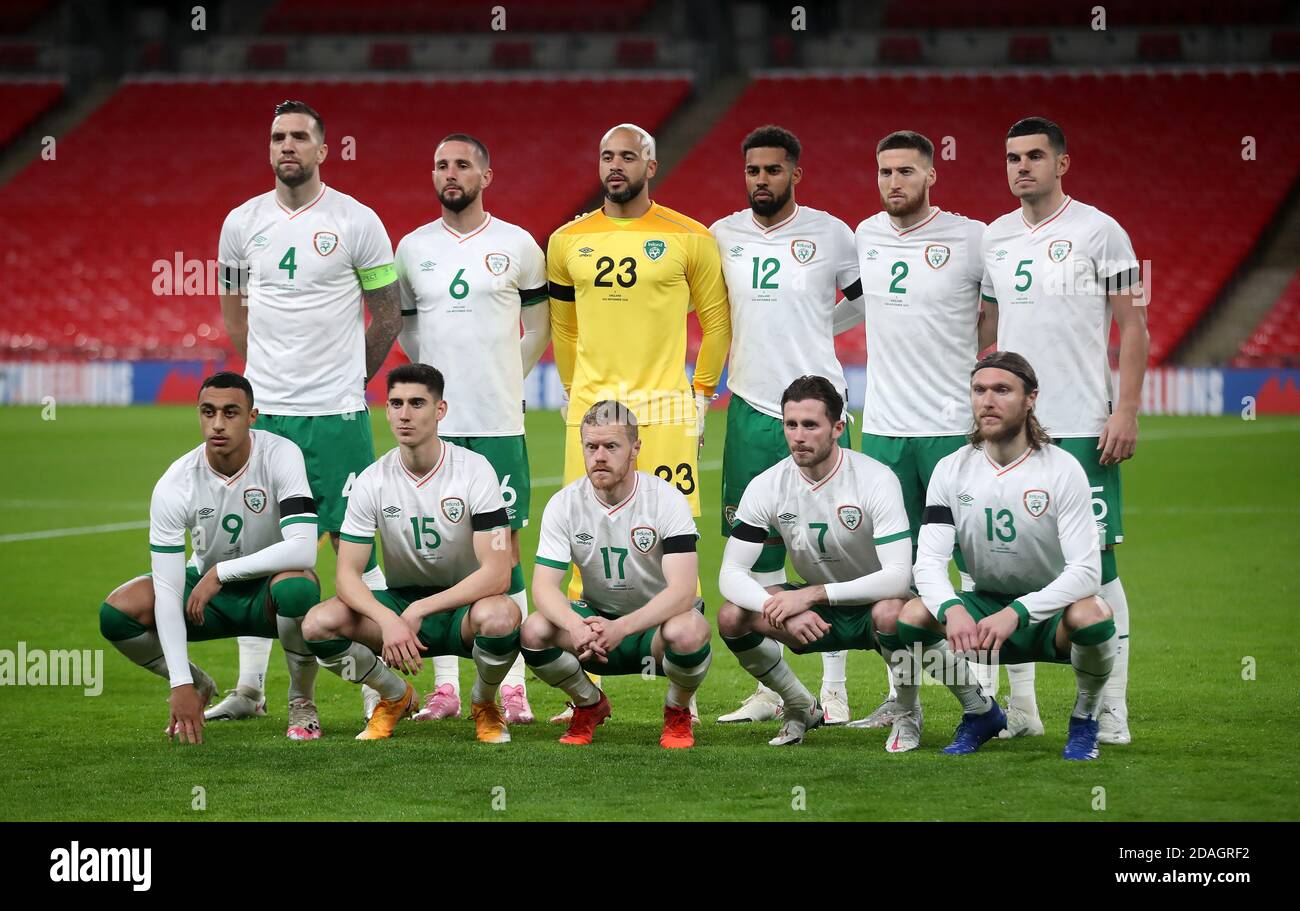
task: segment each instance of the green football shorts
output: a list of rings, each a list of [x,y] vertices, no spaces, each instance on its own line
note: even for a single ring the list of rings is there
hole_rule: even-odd
[[[347,496],[356,477],[374,461],[374,447],[368,410],[344,414],[311,416],[259,414],[255,428],[277,434],[296,443],[303,452],[308,479],[316,504],[319,531],[335,533],[340,531],[346,509]]]
[[[525,436],[521,434],[512,436],[443,436],[442,439],[485,456],[497,474],[511,529],[519,530],[528,524],[530,514],[531,478]]]
[[[1097,448],[1099,437],[1059,438],[1052,442],[1076,458],[1085,470],[1092,493],[1092,507],[1097,523],[1101,546],[1105,547],[1123,542],[1122,497],[1120,464],[1102,465],[1100,461],[1101,451]]]
[[[453,655],[463,658],[472,658],[472,647],[465,645],[462,635],[463,622],[471,607],[463,606],[451,611],[444,611],[429,615],[422,620],[417,638],[428,648],[428,656]],[[372,593],[379,602],[399,616],[413,602],[445,590],[437,587],[406,587],[373,591]]]
[[[1069,664],[1069,656],[1058,656],[1055,644],[1056,631],[1062,616],[1062,612],[1049,619],[1017,630],[1003,644],[998,654],[999,664],[1010,664],[1042,662]],[[1020,596],[981,591],[963,591],[956,594],[975,622],[999,612],[1016,600]]]

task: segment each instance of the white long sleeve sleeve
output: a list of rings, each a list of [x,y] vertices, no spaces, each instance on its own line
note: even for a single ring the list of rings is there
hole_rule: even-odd
[[[769,596],[765,589],[749,574],[752,568],[762,554],[763,544],[741,540],[733,535],[728,540],[725,547],[718,581],[720,593],[729,601],[746,610],[761,613],[764,604]]]
[[[183,611],[183,594],[185,586],[186,565],[184,552],[162,552],[154,550],[151,554],[155,625],[167,664],[171,687],[194,683],[189,668],[186,626]]]
[[[288,524],[281,529],[283,540],[253,553],[217,564],[217,578],[223,583],[270,576],[280,572],[308,570],[315,566],[317,551],[317,524],[313,521]]]
[[[412,363],[420,363],[419,343],[418,312],[403,313],[402,320],[402,327],[398,336],[398,342],[405,354]]]
[[[911,541],[909,537],[875,546],[881,569],[867,575],[843,582],[826,583],[825,587],[829,603],[833,606],[871,604],[888,598],[906,598],[912,580],[911,561]]]
[[[854,298],[844,298],[833,308],[833,334],[838,335],[864,322],[865,318],[865,295]]]
[[[945,607],[958,600],[948,574],[948,564],[952,556],[956,539],[956,530],[952,524],[929,522],[921,526],[914,575],[917,590],[929,612],[939,620]]]
[[[522,308],[521,315],[523,330],[520,345],[523,374],[525,378],[537,364],[550,341],[551,334],[549,300],[544,299],[538,303]]]

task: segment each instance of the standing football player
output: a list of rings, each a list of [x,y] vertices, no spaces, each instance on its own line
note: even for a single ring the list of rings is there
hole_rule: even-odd
[[[912,131],[897,131],[882,138],[876,148],[877,179],[882,211],[862,221],[854,233],[863,291],[861,300],[846,299],[836,310],[836,332],[865,319],[868,351],[861,451],[889,466],[899,478],[915,548],[930,475],[938,461],[965,444],[968,376],[979,350],[993,343],[992,324],[981,320],[980,293],[984,223],[932,206],[929,194],[937,179],[933,145],[927,137]],[[881,727],[891,724],[898,709],[892,684],[889,698],[866,718],[852,723],[853,727]],[[988,689],[996,691],[997,667],[976,666]],[[963,566],[958,552],[956,559],[959,571]]]
[[[258,417],[251,385],[242,375],[222,371],[205,379],[200,389],[198,411],[205,442],[172,463],[154,488],[150,509],[151,574],[134,579],[113,591],[100,608],[100,632],[128,659],[171,682],[169,734],[182,742],[201,743],[205,707],[217,690],[211,678],[189,660],[187,642],[241,636],[282,639],[290,676],[287,737],[298,741],[321,736],[313,697],[317,667],[301,636],[302,619],[321,594],[313,571],[317,550],[317,518],[301,452],[292,441],[252,428]],[[189,531],[193,555],[185,561],[185,535]]]
[[[898,619],[899,637],[907,648],[900,655],[898,697],[905,707],[916,704],[920,668],[937,671],[963,707],[962,719],[945,754],[970,754],[1006,727],[1006,714],[969,673],[968,653],[991,655],[1009,666],[1035,662],[1070,663],[1075,671],[1077,694],[1063,756],[1066,760],[1092,760],[1098,756],[1098,714],[1117,648],[1116,630],[1110,609],[1098,594],[1101,562],[1088,478],[1080,463],[1052,442],[1035,415],[1039,381],[1032,367],[1020,354],[999,350],[980,360],[971,374],[970,398],[974,421],[968,444],[935,467],[927,495],[915,572],[920,597],[909,601]],[[961,547],[974,588],[955,593],[947,569],[956,544]]]
[[[799,744],[807,731],[823,723],[823,709],[794,674],[782,654],[782,643],[796,652],[865,649],[879,651],[891,668],[895,666],[896,620],[911,581],[911,541],[898,480],[885,465],[837,443],[843,431],[843,400],[827,377],[801,376],[789,384],[780,400],[789,455],[754,479],[745,489],[723,557],[718,587],[727,601],[719,608],[718,625],[725,642],[745,670],[783,697],[784,723],[771,745]],[[777,529],[804,584],[761,585],[750,572],[773,528]],[[919,705],[895,718],[886,750],[905,752],[920,744],[921,718]]]
[[[471,712],[479,742],[509,743],[509,729],[496,700],[498,687],[519,654],[520,611],[505,594],[510,578],[509,523],[495,472],[484,456],[438,438],[438,423],[447,412],[442,374],[436,368],[420,363],[399,366],[388,373],[387,417],[398,444],[359,475],[348,503],[336,571],[336,597],[312,608],[303,621],[303,634],[320,663],[343,679],[372,687],[381,697],[357,740],[390,738],[398,722],[419,707],[416,689],[394,672],[419,674],[423,653],[473,658],[477,673],[471,696]],[[362,580],[365,569],[378,531],[391,587],[374,591]]]
[[[351,197],[324,185],[318,172],[328,153],[321,115],[302,101],[287,101],[277,105],[270,132],[270,162],[275,178],[274,190],[252,198],[229,213],[221,229],[219,251],[225,289],[220,298],[226,329],[237,352],[246,359],[246,374],[264,408],[258,428],[293,440],[303,452],[322,531],[328,531],[336,550],[348,494],[357,475],[373,461],[373,441],[363,388],[382,364],[401,328],[400,301],[390,239],[375,212]],[[244,718],[265,713],[263,687],[272,641],[241,636],[239,685],[206,715],[211,720]],[[367,570],[367,584],[383,587],[383,574],[374,562]],[[364,310],[371,312],[371,326],[365,327]]]
[[[523,380],[540,358],[550,339],[548,294],[543,253],[528,232],[486,212],[482,195],[494,179],[488,149],[476,137],[453,133],[437,144],[432,180],[442,208],[440,218],[413,231],[399,242],[396,253],[404,326],[399,341],[411,361],[437,365],[446,379],[447,416],[438,425],[442,439],[484,455],[496,471],[510,520],[513,567],[509,595],[527,616],[527,595],[519,557],[519,529],[528,523],[531,485],[524,429]],[[456,717],[461,712],[458,659],[451,655],[434,658],[435,686],[416,720]],[[500,688],[507,723],[527,724],[534,721],[525,690],[523,660],[519,658]]]
[[[1112,217],[1063,193],[1062,180],[1071,164],[1062,128],[1046,118],[1028,117],[1011,126],[1006,143],[1007,180],[1021,207],[989,224],[984,243],[986,309],[995,314],[998,349],[1017,351],[1037,365],[1046,391],[1038,403],[1038,417],[1057,445],[1077,458],[1087,474],[1101,546],[1101,596],[1113,611],[1119,646],[1100,717],[1100,742],[1111,745],[1131,742],[1126,699],[1129,643],[1129,607],[1117,566],[1114,547],[1123,540],[1120,463],[1134,456],[1138,435],[1138,413],[1149,348],[1145,297],[1140,280],[1140,267],[1128,235]],[[1043,733],[1035,696],[1033,665],[1015,669],[1008,665],[1011,695],[1008,711],[1008,736]],[[1119,394],[1113,389],[1107,349],[1113,320],[1119,327]]]
[[[641,448],[638,466],[673,485],[688,498],[694,516],[700,515],[698,458],[709,404],[715,394],[732,336],[729,303],[716,244],[704,225],[650,200],[650,182],[657,168],[655,140],[635,124],[621,124],[608,130],[599,143],[598,170],[605,198],[602,207],[554,231],[548,242],[547,261],[554,352],[558,374],[568,397],[564,479],[567,484],[585,475],[580,420],[595,401],[617,400],[639,416]],[[693,378],[686,375],[686,317],[693,308],[704,331]],[[581,585],[575,574],[569,594],[576,598]]]
[[[635,469],[640,444],[637,418],[619,402],[595,402],[581,420],[586,475],[552,497],[545,508],[534,570],[534,597],[538,610],[526,620],[521,635],[524,658],[540,679],[570,695],[572,716],[562,744],[591,744],[595,730],[611,713],[609,699],[583,669],[605,675],[650,674],[669,678],[660,743],[666,749],[694,746],[690,704],[711,663],[710,629],[698,594],[697,531],[685,495],[662,479]],[[570,565],[581,568],[581,598],[571,601],[565,596],[564,579]]]
[[[835,353],[832,331],[838,289],[851,301],[860,297],[861,287],[852,231],[843,222],[826,212],[796,204],[795,189],[803,177],[800,142],[794,134],[776,125],[756,128],[741,143],[749,207],[715,222],[710,229],[718,244],[731,306],[732,339],[728,385],[731,392],[723,457],[722,535],[729,537],[744,490],[755,477],[789,456],[780,407],[782,391],[797,377],[816,374],[828,378],[838,393],[847,398],[846,380]],[[846,687],[846,652],[823,650],[823,677],[820,698],[827,725],[847,723],[851,718]],[[735,711],[718,717],[719,722],[765,721],[777,717],[782,709],[779,695],[762,685]],[[752,571],[760,586],[785,584],[786,548],[774,531]],[[838,445],[851,448],[850,432],[846,422]]]

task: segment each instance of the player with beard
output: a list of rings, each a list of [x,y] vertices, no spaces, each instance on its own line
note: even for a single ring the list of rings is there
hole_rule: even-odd
[[[729,303],[716,243],[704,225],[650,200],[649,185],[657,167],[655,140],[645,130],[633,124],[620,124],[607,131],[599,144],[598,167],[605,198],[601,208],[575,219],[552,234],[546,252],[556,370],[568,396],[564,480],[569,484],[585,475],[580,422],[592,405],[601,400],[619,401],[639,417],[641,447],[637,467],[675,486],[689,501],[693,516],[700,513],[698,458],[707,410],[718,386],[732,335]],[[704,332],[692,379],[686,373],[687,313],[694,309]],[[575,570],[569,597],[577,598],[582,586]]]
[[[494,179],[488,148],[475,137],[457,133],[445,137],[435,149],[433,183],[441,205],[441,217],[413,231],[399,242],[396,253],[404,326],[399,341],[411,361],[436,365],[445,376],[447,413],[439,425],[440,438],[485,456],[496,472],[510,520],[513,569],[509,594],[526,617],[528,602],[519,556],[519,529],[529,522],[530,472],[524,433],[523,379],[536,364],[550,339],[548,294],[543,253],[528,232],[485,211],[482,194]],[[458,717],[461,707],[457,656],[435,657],[435,684],[416,720]],[[526,724],[534,721],[525,691],[523,658],[518,659],[500,688],[507,723]]]
[[[353,198],[323,184],[319,170],[328,153],[322,116],[300,100],[277,104],[270,132],[270,161],[275,177],[275,189],[251,199],[229,213],[221,229],[218,257],[223,273],[222,314],[235,350],[247,360],[245,374],[262,406],[258,428],[293,440],[303,452],[322,531],[328,531],[336,551],[351,484],[374,459],[371,427],[364,397],[365,384],[379,370],[401,328],[400,301],[391,242],[377,214]],[[239,637],[240,671],[237,688],[205,715],[209,720],[236,719],[265,714],[263,688],[272,640]],[[317,664],[300,637],[280,638],[289,659],[303,664],[305,674],[314,675]],[[367,585],[381,589],[386,583],[373,554],[365,576]],[[315,724],[315,705],[297,706]],[[367,329],[364,314],[368,308],[372,319]]]
[[[794,378],[810,374],[826,377],[842,397],[848,398],[844,372],[836,357],[832,334],[838,289],[851,301],[860,298],[859,270],[852,232],[844,222],[823,211],[796,204],[795,189],[803,178],[798,137],[779,126],[767,125],[754,130],[743,140],[744,171],[749,207],[715,222],[710,229],[719,247],[730,301],[733,330],[728,385],[731,391],[723,458],[722,535],[729,538],[742,495],[753,479],[790,455],[779,405],[783,391]],[[850,720],[845,671],[847,653],[824,650],[821,699],[826,724],[843,724]],[[735,711],[719,717],[720,722],[766,721],[779,716],[782,705],[778,694],[762,685]],[[752,573],[761,586],[785,584],[786,549],[778,533],[773,530]],[[850,432],[846,422],[838,445],[851,448]]]
[[[877,177],[882,211],[862,221],[855,232],[863,294],[836,309],[836,333],[866,319],[867,353],[862,451],[890,467],[900,480],[915,548],[930,475],[939,461],[965,444],[969,371],[980,350],[993,343],[992,326],[983,322],[980,300],[984,223],[942,210],[930,202],[930,189],[937,182],[933,145],[927,137],[913,131],[898,131],[885,136],[877,145]],[[855,727],[881,727],[892,724],[899,712],[892,680],[889,698],[868,717],[850,724]],[[996,692],[997,666],[978,666],[987,687]],[[964,570],[960,552],[956,554],[957,569]]]
[[[1037,418],[1038,380],[1032,366],[1019,354],[999,350],[978,361],[970,376],[970,400],[974,423],[967,444],[935,466],[927,495],[914,574],[919,597],[906,603],[898,619],[898,637],[907,648],[898,655],[899,701],[904,709],[916,707],[920,675],[916,663],[939,676],[962,704],[963,718],[945,754],[970,754],[1006,727],[1007,716],[970,676],[966,653],[994,654],[1007,666],[1033,662],[1070,663],[1076,673],[1077,693],[1063,758],[1086,761],[1098,757],[1098,715],[1119,644],[1112,612],[1100,595],[1101,559],[1087,472],[1072,455],[1054,444]],[[955,593],[947,569],[956,545],[962,549],[971,582]]]

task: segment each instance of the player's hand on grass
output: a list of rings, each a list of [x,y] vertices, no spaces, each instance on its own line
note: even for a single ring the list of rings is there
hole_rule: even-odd
[[[174,687],[169,698],[170,722],[167,729],[169,740],[176,738],[181,743],[202,744],[202,732],[205,722],[203,715],[205,706],[204,701],[192,683]]]
[[[1115,464],[1133,457],[1136,448],[1138,435],[1138,422],[1136,413],[1116,412],[1106,421],[1098,442],[1098,448],[1102,452],[1099,460],[1102,465]]]
[[[222,590],[222,584],[218,578],[216,564],[208,569],[192,590],[186,604],[186,615],[191,624],[195,626],[201,626],[204,621],[204,614],[207,604]]]
[[[977,627],[979,649],[985,651],[998,651],[1006,640],[1019,628],[1020,617],[1014,609],[1008,607],[996,613],[979,621]]]
[[[979,637],[977,625],[963,606],[955,605],[948,609],[945,615],[945,624],[947,637],[951,651],[956,654],[978,650]]]
[[[806,590],[783,590],[774,594],[765,601],[763,607],[763,616],[772,627],[779,629],[783,628],[790,619],[809,610],[813,603],[808,596]]]
[[[383,639],[382,657],[390,668],[398,669],[408,674],[418,674],[422,668],[423,661],[419,652],[427,651],[427,647],[419,641],[415,631],[399,617],[394,616],[391,620],[386,622],[382,629]]]
[[[787,620],[784,629],[803,645],[808,645],[824,637],[831,629],[830,625],[815,612],[807,611],[796,615]]]

